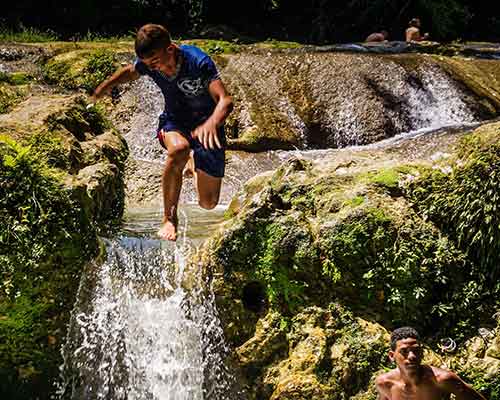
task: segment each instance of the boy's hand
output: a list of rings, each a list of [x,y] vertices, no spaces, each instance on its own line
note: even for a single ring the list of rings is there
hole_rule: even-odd
[[[204,148],[208,149],[223,148],[219,140],[217,132],[217,127],[210,117],[209,119],[202,124],[197,127],[192,133],[193,138],[197,138]]]

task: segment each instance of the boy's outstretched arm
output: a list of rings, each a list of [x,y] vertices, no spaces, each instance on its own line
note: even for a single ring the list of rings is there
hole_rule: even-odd
[[[134,64],[130,64],[121,68],[120,68],[115,72],[108,78],[99,84],[92,94],[92,98],[93,102],[94,102],[105,94],[110,93],[113,88],[120,84],[126,83],[137,79],[141,76],[135,69]]]

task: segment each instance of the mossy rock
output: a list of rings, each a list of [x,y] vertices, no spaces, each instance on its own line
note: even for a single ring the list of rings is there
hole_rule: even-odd
[[[22,88],[20,88],[6,84],[0,83],[0,114],[7,113],[14,108],[14,106],[21,102],[26,95],[27,95],[27,91]]]
[[[221,72],[225,84],[235,100],[235,109],[226,121],[228,145],[231,149],[251,151],[302,148],[333,148],[373,143],[398,134],[426,127],[430,124],[427,114],[444,113],[441,119],[456,123],[494,118],[499,112],[498,61],[473,60],[415,54],[383,55],[303,52],[240,53],[228,56]],[[447,89],[437,89],[437,81]],[[433,124],[443,123],[436,120]]]
[[[23,72],[9,73],[0,72],[0,83],[7,83],[11,85],[24,85],[31,82],[34,79],[32,75]]]
[[[336,303],[332,303],[324,308],[314,307],[306,308],[286,322],[280,314],[271,312],[260,319],[254,336],[236,350],[241,368],[244,370],[245,383],[249,390],[250,398],[269,399],[283,399],[312,398],[317,399],[350,397],[366,389],[366,383],[374,373],[386,365],[389,336],[386,330],[380,325],[356,318],[348,310]]]
[[[363,361],[364,349],[349,361],[360,373],[350,380],[342,381],[345,372],[333,373],[343,359],[344,350],[355,347],[334,341],[333,347],[340,360],[329,364],[323,361],[310,373],[308,358],[297,364],[297,370],[285,377],[277,366],[282,361],[283,370],[290,371],[294,346],[293,321],[300,320],[300,327],[308,324],[299,317],[312,307],[327,311],[333,302],[347,315],[364,320],[365,327],[376,322],[388,328],[417,323],[422,334],[429,337],[431,345],[440,337],[452,336],[461,346],[499,307],[498,268],[498,215],[500,185],[497,179],[500,157],[498,150],[500,132],[498,123],[490,123],[470,132],[460,132],[409,140],[408,149],[426,141],[428,147],[410,160],[403,144],[374,151],[335,152],[333,157],[312,162],[293,158],[273,172],[252,180],[236,198],[223,228],[205,247],[202,258],[207,273],[215,276],[214,289],[228,341],[241,352],[240,362],[254,398],[294,398],[301,388],[314,390],[307,395],[336,398],[341,395],[374,397],[369,383],[377,369],[383,366],[384,345],[380,345],[374,359]],[[310,343],[324,343],[325,329],[317,331]],[[265,363],[252,359],[254,354],[265,354]],[[299,353],[312,356],[324,354],[319,350]],[[271,315],[277,316],[272,324],[267,319]],[[283,337],[280,330],[287,332],[287,339],[278,339]],[[287,393],[285,387],[296,388]],[[480,218],[480,224],[470,213]],[[360,338],[360,348],[366,339]]]
[[[62,184],[60,172],[51,168],[34,152],[3,137],[0,149],[1,210],[2,224],[0,228],[0,251],[2,282],[0,297],[0,328],[4,339],[0,348],[0,372],[2,384],[1,391],[10,398],[45,397],[58,373],[59,357],[58,347],[64,338],[65,329],[78,285],[80,269],[97,251],[97,238],[94,226],[80,206],[72,199],[71,194]]]
[[[5,397],[15,399],[35,398],[48,399],[54,391],[53,384],[57,379],[61,362],[60,348],[74,302],[82,269],[99,251],[97,231],[109,229],[110,224],[119,220],[123,211],[124,195],[123,170],[128,151],[124,140],[109,124],[99,109],[87,109],[85,101],[81,97],[55,95],[44,97],[33,96],[17,106],[8,114],[0,117],[0,198],[0,271],[2,278],[0,289],[0,329],[3,340],[0,344],[0,392]]]
[[[485,113],[490,112],[490,115],[498,115],[500,108],[500,69],[496,60],[489,60],[467,59],[456,57],[436,57],[436,59],[445,71],[447,71],[452,77],[477,95],[477,98],[485,108]]]
[[[111,75],[116,70],[118,66],[117,58],[114,52],[106,49],[90,50],[76,50],[62,53],[49,60],[43,67],[43,74],[44,78],[48,83],[55,84],[70,89],[84,89],[90,92],[107,77]]]

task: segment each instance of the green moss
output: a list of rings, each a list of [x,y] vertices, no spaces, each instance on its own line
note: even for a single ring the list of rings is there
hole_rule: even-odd
[[[383,313],[386,320],[395,324],[419,322],[419,326],[430,328],[433,324],[433,318],[452,312],[448,297],[455,288],[451,283],[460,281],[461,270],[465,263],[463,256],[451,243],[429,224],[410,214],[400,217],[392,214],[390,208],[373,208],[359,209],[331,228],[323,228],[319,238],[321,253],[323,257],[323,273],[332,280],[338,295],[348,301],[358,310],[367,309]]]
[[[356,207],[363,204],[365,201],[365,197],[363,196],[356,196],[349,200],[348,204],[351,206]]]
[[[468,383],[472,385],[476,390],[483,394],[487,399],[494,400],[500,400],[500,376],[493,376],[489,377],[485,376],[485,372],[483,370],[471,369],[469,370],[461,371],[462,378]]]
[[[4,82],[13,85],[23,85],[28,83],[33,80],[33,77],[29,74],[20,72],[14,73],[8,73],[0,72],[0,82]]]
[[[399,174],[396,170],[392,169],[385,169],[377,171],[371,179],[372,182],[391,191],[398,189],[398,183],[400,178]]]
[[[9,112],[13,107],[23,99],[25,95],[24,91],[17,88],[6,85],[0,83],[0,114]]]
[[[279,49],[292,49],[302,47],[303,45],[297,42],[285,41],[281,41],[274,39],[267,39],[266,41],[257,43],[256,42],[255,46],[260,48]]]
[[[241,48],[241,46],[233,42],[226,41],[222,40],[206,39],[197,39],[193,40],[183,41],[183,43],[192,45],[196,46],[200,48],[205,52],[211,55],[226,54],[231,54],[239,52]]]
[[[79,50],[61,54],[47,62],[43,67],[43,75],[47,83],[56,84],[69,89],[76,89],[81,88],[90,92],[101,82],[113,72],[115,71],[118,65],[114,53],[108,50],[99,49],[94,51],[86,50]]]
[[[0,138],[0,244],[0,334],[2,338],[0,345],[0,378],[3,393],[9,393],[11,399],[44,397],[58,373],[58,366],[61,361],[56,345],[62,341],[79,280],[79,275],[82,264],[97,252],[95,229],[83,211],[60,182],[61,174],[49,167],[39,152],[33,152],[30,146],[23,146],[6,138]]]
[[[233,235],[225,240],[225,245],[221,246],[218,258],[225,267],[227,273],[231,272],[235,273],[244,272],[249,281],[260,281],[266,289],[268,303],[286,316],[297,309],[304,303],[304,299],[311,296],[314,290],[310,283],[314,281],[315,277],[319,277],[319,263],[317,249],[312,245],[312,235],[292,218],[285,219],[287,220],[269,224],[264,221],[260,221],[250,226],[246,226],[234,231]],[[232,260],[230,265],[225,264],[225,260]]]

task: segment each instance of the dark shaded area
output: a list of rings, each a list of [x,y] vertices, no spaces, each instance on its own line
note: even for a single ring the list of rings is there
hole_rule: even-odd
[[[338,1],[316,0],[306,0],[299,2],[288,0],[258,0],[236,4],[227,0],[109,0],[105,2],[94,0],[76,0],[72,2],[60,0],[44,0],[36,1],[21,0],[3,5],[1,24],[10,29],[17,29],[23,26],[56,32],[64,39],[78,37],[89,32],[111,35],[122,34],[134,31],[144,23],[151,22],[166,24],[176,36],[204,35],[214,37],[237,38],[245,37],[260,40],[272,37],[283,40],[294,40],[306,43],[325,43],[361,41],[372,32],[384,29],[388,31],[390,40],[402,40],[409,19],[416,16],[422,19],[422,31],[431,33],[430,39],[443,41],[456,39],[496,41],[500,39],[500,15],[498,2],[455,0],[375,0],[371,1],[355,0]]]
[[[246,284],[243,289],[242,294],[242,301],[245,308],[250,311],[257,313],[263,311],[267,304],[267,298],[265,288],[261,282],[253,281]]]

